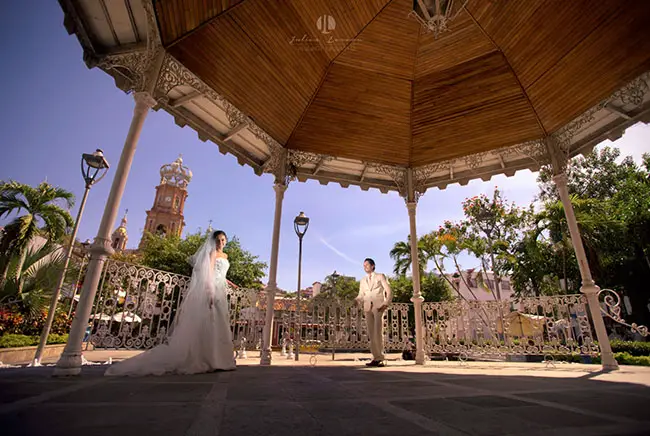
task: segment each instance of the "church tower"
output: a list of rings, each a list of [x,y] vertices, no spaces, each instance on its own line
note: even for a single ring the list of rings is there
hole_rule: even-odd
[[[127,225],[127,219],[128,209],[127,209],[119,227],[114,231],[111,237],[111,245],[115,252],[122,252],[126,249],[126,245],[128,240]]]
[[[179,156],[173,163],[164,165],[160,169],[161,178],[160,183],[156,188],[156,193],[153,206],[150,210],[146,211],[146,219],[144,230],[153,234],[172,235],[180,236],[185,225],[183,212],[186,199],[188,194],[187,187],[192,178],[192,172],[183,163],[182,156]],[[139,244],[142,245],[143,238]]]

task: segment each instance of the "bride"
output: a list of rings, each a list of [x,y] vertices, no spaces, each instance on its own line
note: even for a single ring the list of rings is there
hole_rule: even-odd
[[[180,306],[168,344],[162,344],[139,355],[110,366],[105,375],[109,376],[136,375],[161,375],[166,373],[187,374],[205,373],[215,370],[235,370],[234,352],[226,296],[226,276],[229,266],[229,262],[223,249],[227,241],[226,233],[220,230],[214,232],[194,255],[188,260],[193,266],[192,277],[187,291]]]

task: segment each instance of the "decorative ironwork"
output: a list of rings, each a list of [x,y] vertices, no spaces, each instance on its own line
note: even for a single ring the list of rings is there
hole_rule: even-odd
[[[109,260],[105,266],[90,321],[91,325],[90,341],[97,348],[107,348],[148,349],[166,341],[176,313],[189,284],[189,277],[135,265]],[[261,336],[263,322],[263,310],[258,309],[258,292],[253,290],[228,288],[228,298],[231,326],[233,333],[233,347],[239,342],[252,347]]]
[[[287,155],[289,164],[296,169],[302,166],[311,164],[316,165],[323,161],[329,161],[334,158],[330,156],[323,155],[291,149],[289,149]]]
[[[394,181],[397,191],[402,198],[407,198],[408,194],[407,172],[406,168],[373,163],[369,163],[368,166],[378,174],[383,174],[388,176]]]
[[[164,57],[156,85],[158,93],[165,96],[175,87],[184,85],[189,86],[212,100],[226,110],[232,105],[226,102],[224,98],[215,92],[195,75],[186,68],[174,58],[170,54],[166,53]]]
[[[594,340],[585,295],[577,295],[528,297],[515,300],[477,301],[457,300],[422,304],[425,352],[429,356],[462,356],[466,360],[504,359],[525,356],[542,356],[548,361],[550,356],[577,355],[595,356],[600,352]],[[90,342],[97,348],[146,350],[166,341],[177,311],[189,284],[189,277],[125,263],[109,260],[105,266],[90,320]],[[302,301],[298,311],[295,299],[276,299],[275,306],[276,331],[274,335],[286,354],[291,355],[294,341],[300,333],[301,349],[312,353],[340,350],[366,351],[370,348],[364,312],[355,302],[322,293],[319,297]],[[259,350],[265,318],[265,298],[256,290],[229,288],[228,295],[230,321],[233,334],[233,351],[243,359],[247,350]],[[393,302],[383,315],[384,347],[387,352],[398,352],[412,348],[414,304]],[[648,336],[648,327],[626,322],[621,315],[621,299],[616,292],[605,288],[598,294],[603,297],[602,313],[616,322],[643,336]],[[17,299],[2,299],[0,306],[16,303]]]
[[[436,163],[412,169],[413,186],[415,195],[414,199],[416,203],[418,202],[420,197],[426,192],[427,188],[427,183],[430,178],[437,172],[444,167],[445,163]]]
[[[550,162],[550,158],[544,140],[534,140],[503,149],[495,151],[506,157],[507,156],[514,153],[526,156],[540,165],[546,164]]]
[[[107,71],[114,70],[127,79],[128,83],[123,84],[120,88],[127,93],[140,91],[145,89],[146,75],[151,61],[150,52],[146,50],[142,50],[123,54],[111,55],[104,57],[97,62],[96,66]]]
[[[608,99],[609,101],[620,100],[625,105],[631,104],[637,107],[641,105],[650,90],[648,83],[650,79],[650,72],[646,72],[616,92]]]
[[[247,116],[240,111],[233,105],[228,102],[224,99],[222,99],[222,103],[224,106],[229,123],[231,128],[234,128],[240,125],[246,123],[244,124],[251,125],[251,120]]]
[[[471,170],[475,170],[479,168],[483,162],[484,158],[495,154],[492,152],[480,152],[482,153],[477,153],[470,155],[464,157],[464,162]]]
[[[423,304],[425,331],[425,350],[430,353],[447,356],[465,353],[471,359],[502,358],[511,355],[566,355],[575,354],[594,355],[598,353],[598,348],[594,342],[586,306],[587,302],[583,295],[563,295],[565,296],[524,298],[513,301],[472,301],[458,300],[447,302]]]
[[[422,26],[426,32],[433,32],[435,38],[437,39],[440,34],[450,30],[450,24],[458,15],[462,11],[469,0],[457,0],[455,3],[454,0],[414,0],[414,10],[410,12],[408,16],[416,19]]]
[[[119,75],[127,79],[128,83],[122,83],[120,88],[128,93],[133,92],[146,91],[151,67],[155,59],[164,52],[157,27],[153,5],[151,0],[142,0],[141,2],[144,9],[147,22],[147,37],[145,49],[131,52],[105,56],[95,64],[106,71],[113,70],[119,73]]]
[[[279,320],[280,326],[278,333],[285,344],[290,344],[298,337],[297,327],[301,325],[300,340],[301,348],[314,352],[334,349],[343,350],[369,350],[369,342],[364,311],[353,301],[344,300],[331,296],[320,296],[313,299],[301,302],[300,311],[296,311],[296,301],[292,299],[276,301],[275,317]],[[412,305],[404,303],[394,303],[384,313],[383,321],[384,331],[384,347],[386,351],[402,351],[406,340],[412,335],[409,326],[409,311],[412,311]]]
[[[619,324],[629,327],[632,332],[637,333],[644,337],[647,337],[649,332],[648,327],[634,323],[627,323],[622,316],[621,299],[618,293],[610,289],[601,289],[598,294],[599,298],[603,297],[604,308],[601,304],[601,311],[603,314]]]

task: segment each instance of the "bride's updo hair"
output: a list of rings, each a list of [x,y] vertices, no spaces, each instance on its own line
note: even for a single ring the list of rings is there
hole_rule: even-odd
[[[224,231],[220,230],[216,230],[218,231],[214,231],[213,235],[212,233],[212,237],[215,241],[220,235],[223,235],[226,239],[227,241],[227,235]]]

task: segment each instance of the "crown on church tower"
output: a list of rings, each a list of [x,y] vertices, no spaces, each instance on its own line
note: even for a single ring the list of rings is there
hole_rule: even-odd
[[[123,235],[127,235],[127,227],[126,229],[127,223],[127,219],[128,209],[127,209],[121,221],[121,223],[119,227],[115,230],[114,234],[118,233]]]
[[[188,167],[183,165],[182,155],[180,155],[173,163],[164,165],[160,168],[161,184],[167,184],[175,187],[186,188],[192,178],[192,173]]]

